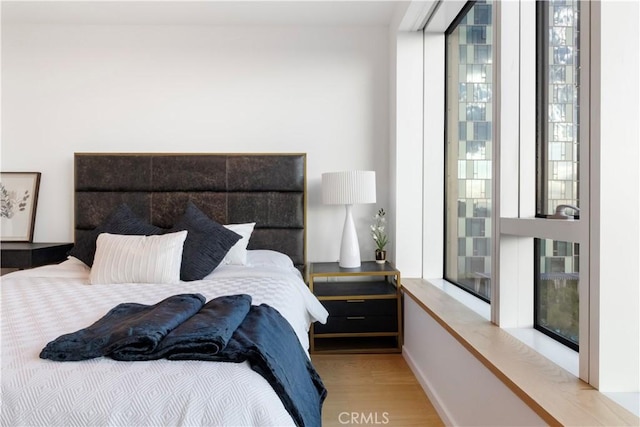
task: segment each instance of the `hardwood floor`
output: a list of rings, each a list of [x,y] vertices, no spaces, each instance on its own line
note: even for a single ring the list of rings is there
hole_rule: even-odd
[[[440,426],[444,425],[413,374],[400,354],[349,354],[339,355],[313,354],[312,360],[328,391],[328,395],[323,406],[323,427],[357,425],[405,427],[414,426]]]

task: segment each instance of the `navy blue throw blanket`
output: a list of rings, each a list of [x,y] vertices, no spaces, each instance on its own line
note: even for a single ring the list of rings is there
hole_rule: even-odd
[[[167,334],[199,311],[204,304],[205,298],[199,294],[183,294],[170,297],[152,306],[133,303],[122,303],[112,309],[102,318],[90,326],[73,333],[63,335],[46,345],[40,354],[40,358],[58,361],[80,361],[109,355],[115,351],[125,351],[132,354],[137,353],[152,353]]]
[[[76,361],[105,356],[124,361],[151,360],[163,358],[175,360],[202,360],[234,362],[238,363],[248,361],[252,369],[264,377],[272,385],[297,426],[321,426],[321,408],[327,392],[290,324],[273,308],[267,305],[251,306],[251,297],[247,295],[235,295],[216,298],[204,304],[205,298],[199,294],[184,294],[170,297],[154,305],[149,306],[131,303],[119,304],[91,326],[70,334],[63,335],[48,344],[40,353],[41,358],[59,361]]]
[[[185,352],[196,351],[207,354],[215,354],[225,347],[234,332],[243,321],[250,309],[252,300],[250,296],[245,294],[224,296],[213,299],[207,303],[196,313],[167,334],[159,343],[155,350],[147,353],[132,351],[127,347],[121,349],[117,348],[107,356],[116,360],[131,361],[153,360],[167,357],[175,352]]]
[[[233,335],[227,346],[217,354],[207,353],[204,348],[192,347],[183,352],[177,351],[167,357],[173,360],[203,360],[240,362],[249,361],[251,367],[269,382],[298,426],[321,426],[321,408],[327,392],[320,378],[299,342],[294,330],[288,322],[277,310],[265,304],[252,306],[246,318]]]

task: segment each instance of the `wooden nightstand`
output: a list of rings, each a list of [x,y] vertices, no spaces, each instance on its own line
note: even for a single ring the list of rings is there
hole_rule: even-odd
[[[68,253],[73,246],[73,243],[38,243],[16,242],[1,242],[1,268],[8,268],[26,269],[44,265],[62,262],[67,258]]]
[[[340,268],[338,263],[310,263],[308,275],[310,289],[326,308],[329,313],[327,324],[314,323],[310,330],[310,351],[314,353],[327,352],[337,353],[341,352],[362,353],[400,352],[402,347],[402,304],[400,288],[400,273],[389,261],[381,265],[371,261],[362,263],[360,268],[348,269]]]

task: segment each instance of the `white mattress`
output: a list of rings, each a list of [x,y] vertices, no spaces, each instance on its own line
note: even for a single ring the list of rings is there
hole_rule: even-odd
[[[119,303],[130,302],[153,304],[168,296],[180,293],[202,293],[208,300],[217,296],[246,293],[253,297],[253,304],[267,303],[277,309],[293,326],[304,348],[308,348],[308,328],[311,321],[326,321],[327,312],[310,292],[296,271],[264,266],[256,267],[221,266],[205,280],[171,285],[131,284],[88,285],[88,268],[77,260],[71,259],[61,264],[12,273],[0,278],[2,301],[1,366],[2,370],[1,409],[1,426],[36,425],[40,426],[105,425],[132,426],[185,425],[214,426],[278,426],[293,425],[293,421],[268,383],[246,364],[215,362],[187,361],[120,362],[105,358],[76,362],[55,362],[38,358],[40,351],[48,342],[65,333],[72,332],[90,325]]]

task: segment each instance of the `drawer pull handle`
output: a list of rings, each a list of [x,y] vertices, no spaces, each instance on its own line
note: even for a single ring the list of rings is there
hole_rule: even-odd
[[[364,303],[365,300],[363,299],[349,299],[351,300],[346,300],[347,303]]]
[[[365,318],[365,316],[351,316],[347,317],[347,320],[364,320]]]

